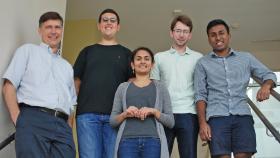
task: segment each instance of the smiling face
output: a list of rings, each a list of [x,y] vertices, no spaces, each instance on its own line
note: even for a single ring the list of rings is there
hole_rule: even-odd
[[[170,36],[173,40],[174,45],[177,47],[184,47],[186,46],[188,41],[190,40],[192,35],[191,36],[191,32],[190,27],[189,27],[181,22],[179,21],[178,21],[175,26],[174,29],[170,31]]]
[[[212,46],[214,52],[220,54],[227,54],[229,49],[229,43],[231,35],[229,33],[224,25],[221,24],[219,25],[214,26],[208,30],[208,41],[211,46]]]
[[[120,27],[119,23],[118,22],[117,16],[115,14],[111,13],[106,13],[102,15],[99,23],[98,24],[98,29],[105,38],[110,38],[108,39],[114,38],[115,34],[119,31]]]
[[[48,45],[55,51],[59,48],[62,36],[63,29],[62,22],[59,20],[48,20],[44,22],[43,22],[39,27],[38,31],[41,37],[42,41]]]
[[[151,55],[148,51],[141,49],[137,51],[133,58],[133,62],[132,60],[131,65],[135,72],[136,76],[139,75],[145,75],[149,74],[153,66],[153,59]]]

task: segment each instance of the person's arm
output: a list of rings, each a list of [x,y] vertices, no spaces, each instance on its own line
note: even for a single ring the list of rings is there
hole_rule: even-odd
[[[74,125],[75,112],[74,112],[70,114],[68,118],[67,122],[72,129]]]
[[[270,70],[262,63],[251,54],[249,53],[247,53],[250,63],[250,68],[251,74],[261,80],[263,83],[257,94],[256,98],[258,101],[262,101],[268,99],[270,95],[270,90],[276,86],[277,79],[275,73],[274,73]]]
[[[201,100],[196,103],[197,108],[197,112],[199,123],[200,131],[199,129],[199,134],[201,138],[202,141],[210,141],[211,139],[211,131],[210,127],[207,122],[206,119],[206,106],[207,106],[205,101]]]
[[[74,67],[73,65],[74,75],[74,82],[77,96],[79,94],[80,86],[82,82],[82,77],[84,73],[86,67],[87,57],[86,59],[87,55],[86,56],[87,52],[87,48],[84,48],[80,53],[75,62]]]
[[[72,89],[72,104],[71,102],[72,107],[71,107],[69,116],[68,117],[68,121],[67,121],[70,127],[73,128],[74,124],[74,122],[76,111],[76,106],[77,102],[76,101],[77,99],[75,90],[74,86],[70,89]]]
[[[6,104],[6,106],[10,114],[11,119],[14,125],[16,125],[16,123],[18,116],[20,112],[20,110],[17,101],[16,89],[13,85],[9,80],[5,79],[2,91],[3,92],[3,96]]]
[[[116,115],[115,118],[115,122],[118,124],[122,123],[127,117],[127,113],[126,112],[122,112],[122,113]]]
[[[17,88],[19,87],[25,72],[26,72],[27,67],[29,59],[29,50],[31,46],[30,44],[25,44],[17,49],[6,71],[3,76],[4,80],[3,87],[2,86],[3,97],[6,104],[6,106],[10,114],[11,119],[14,125],[16,125],[16,122],[19,115],[20,111],[17,98]]]
[[[158,109],[154,108],[146,107],[141,107],[143,108],[139,109],[139,115],[137,116],[135,116],[142,120],[145,120],[147,117],[152,115],[153,116],[157,119],[159,119],[161,114],[161,113]]]
[[[171,106],[171,102],[169,93],[167,89],[162,83],[158,83],[159,96],[162,100],[162,105],[161,105],[162,110],[160,112],[159,109],[153,108],[151,108],[151,114],[161,123],[165,126],[169,128],[171,128],[173,127],[175,123],[173,114]]]
[[[74,81],[76,92],[77,96],[79,93],[81,82],[80,78],[76,77],[75,76]]]
[[[73,78],[73,70],[71,67],[70,71],[71,69],[69,77],[70,81],[69,90],[71,97],[71,102],[69,104],[71,105],[70,109],[70,113],[68,119],[68,123],[71,128],[73,128],[75,116],[75,112],[77,103],[77,96],[78,90],[77,92],[76,84]]]
[[[208,98],[207,83],[206,77],[207,78],[205,70],[201,61],[199,61],[196,65],[194,72],[194,84],[195,96],[195,100],[199,124],[200,129],[199,130],[199,134],[201,138],[201,140],[206,141],[212,140],[211,139],[211,131],[210,127],[207,122],[206,118],[207,96]]]
[[[117,115],[116,115],[115,119],[118,124],[122,123],[126,118],[139,117],[139,112],[138,108],[137,108],[134,106],[129,106],[129,108],[125,111]]]
[[[125,87],[126,86],[125,83],[121,83],[123,84],[120,84],[115,94],[112,110],[110,117],[110,124],[112,127],[116,127],[120,125],[129,115],[128,116],[127,111],[123,111],[123,95]]]
[[[271,89],[275,86],[275,84],[273,80],[269,79],[269,80],[264,81],[264,83],[262,84],[260,89],[258,90],[257,94],[256,98],[257,96],[257,101],[261,101],[259,102],[263,101],[267,99],[269,99]]]

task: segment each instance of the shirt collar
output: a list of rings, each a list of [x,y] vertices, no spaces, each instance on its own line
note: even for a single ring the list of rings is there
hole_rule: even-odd
[[[226,57],[226,58],[230,56],[236,55],[236,51],[234,49],[230,48],[230,52]],[[220,58],[222,57],[216,54],[216,53],[212,51],[211,53],[210,51],[210,56],[212,57],[216,57]]]
[[[187,46],[184,53],[184,51],[182,55],[189,55],[190,54],[190,49]],[[177,53],[179,54],[177,51],[177,50],[175,50],[172,46],[169,51],[172,54]],[[181,54],[181,53],[180,53]]]
[[[61,56],[61,49],[57,49],[59,50],[55,53],[52,52],[52,50],[49,45],[43,42],[41,42],[40,45],[42,48],[47,49],[48,52],[52,54],[54,54],[60,56]]]

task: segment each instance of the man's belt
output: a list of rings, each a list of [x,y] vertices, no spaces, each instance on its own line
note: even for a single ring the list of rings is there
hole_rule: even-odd
[[[68,120],[68,115],[63,112],[56,110],[50,109],[45,107],[33,106],[23,103],[18,104],[21,106],[19,107],[23,107],[35,109],[42,112],[48,113],[48,114],[62,119],[66,121]]]

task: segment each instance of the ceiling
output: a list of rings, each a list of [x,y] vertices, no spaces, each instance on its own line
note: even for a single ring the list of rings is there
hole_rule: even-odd
[[[145,46],[149,47],[155,52],[165,50],[170,48],[171,41],[169,37],[169,29],[170,23],[174,15],[174,11],[179,10],[182,14],[186,14],[192,18],[194,26],[192,39],[189,43],[189,47],[205,54],[211,50],[207,41],[206,26],[210,20],[217,18],[223,18],[231,27],[231,45],[234,49],[249,51],[254,53],[258,56],[264,52],[268,55],[276,56],[280,57],[280,0],[67,0],[66,20],[97,19],[100,12],[106,8],[113,8],[119,13],[121,20],[121,30],[118,35],[119,42],[132,49],[138,46]]]

